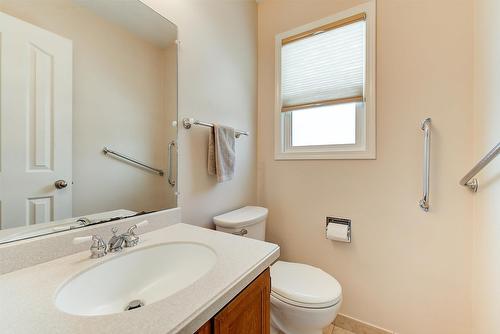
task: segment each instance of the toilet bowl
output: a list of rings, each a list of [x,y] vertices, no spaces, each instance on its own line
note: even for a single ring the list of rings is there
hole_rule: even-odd
[[[306,264],[278,261],[271,266],[271,333],[278,334],[321,334],[323,329],[333,322],[339,310],[342,300],[342,288],[335,278],[318,268]],[[265,227],[268,210],[262,207],[248,206],[218,216],[213,219],[217,230],[238,235],[261,240],[265,240]]]
[[[327,308],[316,309],[298,308],[283,302],[271,295],[271,334],[322,334],[324,328],[330,325],[336,317],[340,303]]]

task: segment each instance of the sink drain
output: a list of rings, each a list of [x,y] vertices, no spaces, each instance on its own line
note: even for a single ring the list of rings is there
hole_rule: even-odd
[[[144,306],[144,302],[141,300],[134,300],[130,302],[129,303],[125,308],[125,311],[136,309],[141,307]]]

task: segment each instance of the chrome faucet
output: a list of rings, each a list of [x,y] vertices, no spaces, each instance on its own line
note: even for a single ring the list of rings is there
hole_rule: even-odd
[[[108,244],[108,251],[111,252],[118,252],[122,250],[123,249],[123,245],[125,241],[125,234],[122,234],[117,236],[116,234],[118,230],[118,228],[113,226],[112,231],[113,235],[109,241]]]
[[[149,223],[146,219],[145,221],[140,222],[129,227],[129,229],[124,234],[117,235],[118,227],[113,227],[111,231],[112,231],[113,235],[110,239],[106,248],[106,244],[100,236],[94,235],[83,237],[78,237],[73,239],[73,243],[76,244],[89,241],[93,241],[92,245],[90,248],[91,254],[91,258],[97,258],[101,257],[105,255],[109,252],[112,253],[121,251],[125,247],[133,247],[137,245],[139,241],[139,237],[135,232],[137,228],[145,225]]]
[[[108,248],[109,252],[114,252],[119,251],[123,249],[123,247],[133,247],[137,245],[139,241],[139,237],[135,232],[137,228],[144,225],[148,223],[148,221],[144,221],[133,225],[124,233],[120,235],[116,236],[117,228],[115,227],[112,229],[113,235],[108,244]]]
[[[92,224],[92,221],[89,219],[85,217],[80,217],[82,218],[77,219],[76,224],[77,222],[79,226],[84,226],[84,227]]]

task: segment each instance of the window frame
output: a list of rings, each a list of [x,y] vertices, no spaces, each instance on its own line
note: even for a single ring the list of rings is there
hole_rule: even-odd
[[[376,0],[372,0],[366,3],[280,34],[275,36],[275,79],[276,89],[274,127],[274,160],[304,160],[327,159],[376,159],[376,76]],[[362,13],[366,13],[366,51],[364,101],[356,104],[356,144],[319,145],[315,146],[291,146],[291,112],[282,112],[281,79],[281,49],[283,40],[317,28]]]

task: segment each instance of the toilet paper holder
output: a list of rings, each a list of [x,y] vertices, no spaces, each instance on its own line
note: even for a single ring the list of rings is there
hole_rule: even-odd
[[[327,234],[328,224],[336,224],[347,225],[348,227],[347,235],[348,239],[348,241],[346,242],[350,243],[351,241],[351,220],[347,218],[335,217],[328,216],[326,217],[325,232],[325,237],[327,237]]]

